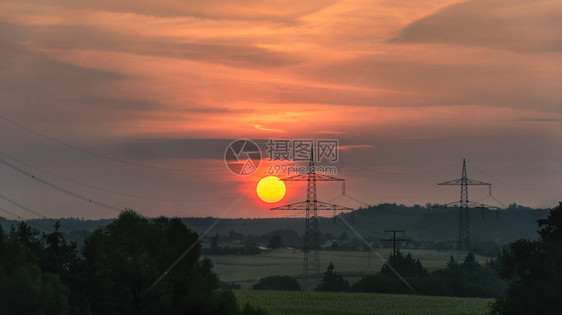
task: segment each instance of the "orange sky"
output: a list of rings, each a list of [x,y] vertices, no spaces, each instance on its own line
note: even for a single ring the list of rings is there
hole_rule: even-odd
[[[217,216],[241,193],[252,188],[258,175],[237,178],[225,169],[221,154],[232,139],[309,138],[335,138],[348,149],[342,151],[338,171],[358,198],[372,204],[387,202],[407,203],[446,202],[458,199],[457,189],[438,191],[434,183],[458,177],[463,156],[477,167],[469,176],[494,183],[497,196],[506,203],[514,202],[548,208],[561,198],[562,184],[562,1],[229,1],[92,1],[24,1],[0,1],[0,88],[2,115],[39,132],[100,154],[151,165],[208,170],[191,172],[171,172],[114,163],[48,141],[5,121],[1,121],[3,153],[63,177],[110,190],[165,199],[204,200],[191,202],[150,201],[109,194],[83,186],[75,186],[44,173],[45,179],[119,207],[132,207],[148,215]],[[1,186],[7,195],[48,216],[106,217],[114,214],[85,204],[24,178],[3,165]],[[228,215],[234,217],[273,215],[252,195]],[[406,31],[407,35],[329,112],[330,105]],[[324,193],[326,200],[338,196],[337,184],[327,184]],[[289,186],[286,203],[304,198],[296,188]],[[193,70],[197,71],[230,106],[211,91]],[[360,206],[345,200],[346,206]]]

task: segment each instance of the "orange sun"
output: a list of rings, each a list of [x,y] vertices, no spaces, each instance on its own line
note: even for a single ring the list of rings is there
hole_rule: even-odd
[[[272,203],[279,201],[284,197],[286,190],[285,183],[278,178],[274,176],[269,176],[261,179],[257,185],[256,191],[259,198],[265,202]]]

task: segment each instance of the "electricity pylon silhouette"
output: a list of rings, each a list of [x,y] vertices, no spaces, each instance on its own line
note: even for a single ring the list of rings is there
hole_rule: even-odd
[[[307,284],[309,272],[315,273],[319,273],[319,241],[318,218],[318,210],[354,210],[346,207],[328,203],[317,200],[316,181],[338,181],[343,183],[345,179],[328,176],[316,173],[313,148],[311,148],[309,167],[306,174],[293,176],[281,179],[283,181],[307,181],[307,196],[305,201],[290,204],[269,209],[272,210],[306,210],[305,229],[305,238],[303,251],[304,255],[303,266],[304,289],[307,289]]]
[[[471,251],[470,228],[469,208],[497,208],[497,207],[475,202],[468,201],[468,185],[486,185],[490,187],[490,196],[491,194],[491,184],[486,182],[478,181],[467,178],[466,163],[465,159],[463,159],[463,165],[461,178],[455,180],[439,183],[437,185],[461,185],[460,200],[442,205],[442,207],[459,207],[459,224],[458,247],[459,253],[463,251]]]

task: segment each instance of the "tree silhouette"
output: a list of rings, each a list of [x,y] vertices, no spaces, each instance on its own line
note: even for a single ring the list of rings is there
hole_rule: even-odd
[[[331,262],[326,271],[320,283],[315,290],[318,291],[336,292],[343,291],[349,291],[350,287],[348,281],[344,280],[342,275],[336,271],[334,266]]]
[[[286,275],[284,276],[270,276],[262,278],[258,283],[253,285],[252,288],[258,290],[280,290],[299,291],[302,289],[296,279]]]
[[[20,223],[15,226],[13,224],[10,229],[9,236],[10,239],[18,241],[32,253],[37,257],[39,257],[43,246],[41,240],[39,231],[29,226],[25,221],[21,221]]]
[[[38,264],[39,258],[35,255],[41,253],[41,243],[38,237],[39,233],[28,226],[24,221],[12,227],[9,238],[0,237],[0,313],[5,314],[65,314],[68,310],[68,300],[69,290],[61,281],[58,275],[42,271]]]
[[[405,277],[412,278],[427,278],[428,274],[426,270],[418,259],[413,259],[411,253],[408,253],[405,257],[399,250],[396,255],[391,255],[388,260],[387,263],[382,266],[381,271],[383,273],[390,277],[395,278],[397,277],[393,271],[387,266],[390,265],[400,274]]]
[[[268,243],[268,247],[274,249],[279,248],[284,246],[284,245],[280,236],[276,235],[270,239]]]
[[[219,289],[219,277],[212,271],[213,263],[207,259],[199,260],[200,244],[196,245],[152,290],[148,291],[149,285],[188,247],[199,239],[197,234],[187,229],[180,219],[159,218],[150,220],[131,210],[122,212],[114,222],[103,228],[96,230],[86,241],[82,252],[85,259],[81,279],[82,288],[94,314],[118,313],[123,314],[183,314],[187,313],[208,314],[236,314],[240,312],[236,303],[236,299],[231,291]]]
[[[74,265],[78,263],[77,246],[75,242],[68,244],[60,231],[60,221],[57,220],[53,226],[54,230],[52,233],[44,234],[43,237],[46,246],[43,250],[40,260],[41,265],[43,270],[56,274],[65,275]]]
[[[522,239],[510,244],[508,250],[504,250],[500,257],[500,276],[508,280],[513,280],[505,296],[498,298],[492,308],[492,312],[496,314],[559,314],[562,307],[562,201],[557,207],[551,210],[547,219],[538,220],[540,240],[537,241]]]

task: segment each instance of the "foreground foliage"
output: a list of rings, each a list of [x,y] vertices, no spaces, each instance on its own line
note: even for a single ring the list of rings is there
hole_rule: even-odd
[[[9,314],[176,314],[182,313],[205,314],[260,314],[264,311],[249,305],[240,308],[232,291],[221,289],[218,277],[212,270],[214,264],[208,259],[199,260],[200,248],[199,243],[150,291],[150,286],[186,248],[197,241],[198,235],[191,231],[178,219],[161,218],[150,220],[131,210],[122,212],[114,222],[93,232],[86,240],[80,256],[74,243],[68,245],[60,234],[58,221],[53,233],[41,236],[24,222],[12,228],[7,238],[0,232],[0,310]]]
[[[493,312],[497,314],[559,314],[562,309],[562,202],[556,208],[551,211],[547,219],[538,220],[540,240],[534,241],[522,239],[510,244],[509,250],[504,250],[500,258],[501,267],[500,274],[506,279],[513,280],[505,296],[498,298],[493,307]]]
[[[437,270],[429,274],[418,260],[414,260],[410,254],[403,256],[399,251],[396,256],[390,257],[379,273],[364,276],[352,286],[351,290],[355,292],[367,292],[413,294],[412,290],[404,284],[388,266],[392,266],[414,289],[416,294],[439,296],[478,297],[497,297],[505,291],[507,284],[497,276],[497,263],[493,260],[489,261],[485,266],[481,266],[475,259],[474,255],[470,253],[465,257],[464,262],[460,264],[451,256],[446,268]]]
[[[45,235],[46,246],[45,250],[39,237],[39,233],[22,222],[17,227],[13,226],[7,238],[0,228],[0,279],[0,312],[4,314],[66,314],[69,310],[68,302],[70,293],[68,287],[64,285],[56,271],[68,268],[67,263],[62,263],[60,258],[68,253],[75,253],[75,244],[68,245],[57,240],[58,230],[58,225],[54,233]]]

